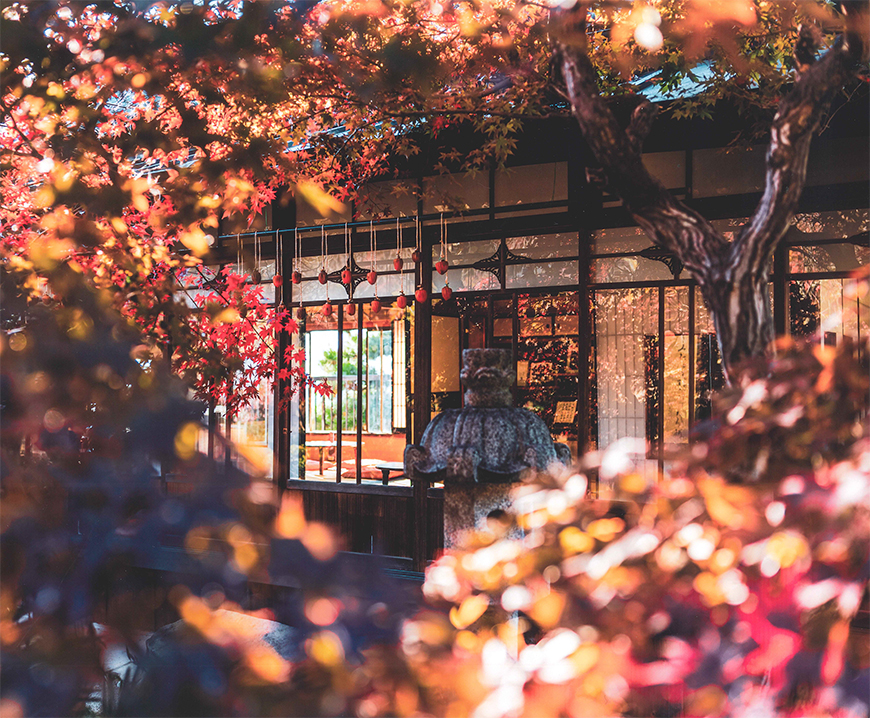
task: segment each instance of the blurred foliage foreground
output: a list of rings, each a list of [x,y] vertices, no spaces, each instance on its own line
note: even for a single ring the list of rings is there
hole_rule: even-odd
[[[564,474],[536,478],[518,490],[515,517],[525,536],[513,541],[503,520],[470,537],[464,550],[443,556],[428,569],[422,596],[389,580],[370,563],[351,561],[325,527],[306,521],[299,505],[287,499],[281,506],[245,475],[211,463],[194,449],[202,408],[186,399],[186,389],[147,354],[105,301],[76,274],[61,268],[51,280],[76,302],[59,309],[24,307],[13,323],[14,296],[4,292],[5,327],[2,336],[2,580],[0,716],[68,715],[96,710],[86,699],[96,685],[107,685],[100,712],[124,715],[205,715],[504,716],[691,715],[867,715],[870,689],[870,633],[868,629],[868,547],[870,536],[870,454],[867,347],[845,341],[835,348],[781,342],[765,378],[734,387],[717,398],[716,419],[701,430],[689,449],[665,457],[666,473],[653,482],[637,469],[647,447],[623,441]],[[150,566],[174,544],[177,562],[160,590],[145,593],[132,566]],[[198,490],[183,498],[161,494],[155,461],[188,478]],[[144,641],[140,617],[163,601],[179,621]],[[246,588],[253,582],[289,586],[256,612]],[[106,654],[120,646],[131,658],[121,675],[105,677]],[[587,499],[587,477],[595,474],[607,498]]]

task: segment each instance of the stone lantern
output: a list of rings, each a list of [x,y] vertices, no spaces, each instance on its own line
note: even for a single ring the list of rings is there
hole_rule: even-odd
[[[526,409],[513,407],[511,390],[514,380],[510,351],[497,349],[468,349],[463,352],[463,367],[460,378],[466,389],[464,409],[448,409],[434,417],[425,430],[420,445],[407,445],[404,456],[404,472],[410,479],[424,482],[443,481],[445,492],[444,515],[444,548],[455,547],[463,531],[484,528],[487,516],[493,511],[510,508],[510,490],[529,472],[546,470],[553,462],[571,463],[570,449],[566,445],[554,442],[547,426],[537,415]]]

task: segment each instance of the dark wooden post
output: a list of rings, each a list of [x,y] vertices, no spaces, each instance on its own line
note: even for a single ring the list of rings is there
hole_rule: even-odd
[[[414,343],[413,424],[410,435],[413,443],[420,443],[431,414],[431,296],[428,302],[415,302]],[[415,570],[423,571],[431,554],[428,538],[428,506],[427,497],[429,486],[429,481],[415,481],[413,486],[414,494],[414,538],[413,557]],[[432,243],[426,240],[424,231],[424,237],[421,241],[421,261],[416,269],[415,279],[418,285],[431,292],[432,284]]]
[[[276,306],[288,312],[292,312],[292,286],[291,278],[296,245],[292,240],[296,222],[295,211],[295,202],[292,194],[285,189],[272,204],[273,225],[275,230],[276,271],[282,276],[282,285],[276,288]],[[290,388],[289,382],[279,378],[275,384],[274,403],[275,407],[273,461],[273,481],[277,484],[280,495],[285,490],[289,476],[291,431],[289,401],[282,409],[282,400]],[[279,371],[287,362],[285,356],[287,348],[292,345],[292,337],[287,331],[279,331],[275,339],[277,366]],[[288,236],[291,240],[292,248],[288,251]]]

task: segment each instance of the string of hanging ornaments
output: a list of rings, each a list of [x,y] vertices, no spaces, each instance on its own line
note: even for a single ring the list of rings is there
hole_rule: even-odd
[[[242,242],[240,233],[237,233],[237,252],[236,261],[234,269],[235,273],[241,273],[242,269]]]
[[[280,240],[279,230],[275,230],[275,245],[276,263],[275,272],[272,278],[272,282],[276,289],[281,287],[283,283],[283,277],[281,273],[283,252],[282,244]]]
[[[298,268],[301,264],[301,240],[298,228],[294,229],[294,249],[292,263],[294,268],[291,274],[291,282],[296,285],[301,284],[302,278],[301,272]],[[302,293],[300,290],[298,300],[299,304],[296,310],[296,316],[299,321],[305,320],[306,312],[302,304]],[[282,261],[283,259],[283,242],[280,249]]]
[[[333,307],[329,297],[329,293],[328,278],[326,270],[326,259],[327,237],[325,227],[321,225],[321,269],[318,275],[318,281],[326,287],[326,301],[322,308],[322,313],[327,317],[331,316],[333,311]]]
[[[254,232],[253,251],[253,268],[251,274],[251,283],[259,285],[262,279],[260,269],[260,244],[257,231]]]
[[[447,225],[442,212],[440,224],[440,259],[435,265],[436,270],[441,274],[445,276],[445,285],[441,290],[441,296],[446,301],[450,299],[452,295],[452,290],[449,285],[449,281],[447,274],[449,266],[447,260]]]
[[[357,308],[353,302],[352,289],[352,268],[351,231],[346,221],[344,232],[346,260],[345,268],[342,270],[341,277],[342,281],[346,286],[348,296],[347,311],[348,316],[354,316]]]
[[[401,232],[399,219],[397,217],[396,222],[396,256],[393,263],[396,271],[400,273],[400,293],[396,302],[397,306],[401,309],[405,309],[409,303],[404,293],[404,273],[402,273],[403,261],[400,254],[401,244]]]
[[[381,306],[377,291],[377,273],[375,269],[375,261],[376,231],[374,225],[373,220],[370,220],[370,246],[369,259],[370,269],[367,275],[367,282],[374,287],[374,292],[375,296],[370,305],[372,315],[379,313]]]
[[[291,279],[292,283],[297,285],[301,283],[302,279],[302,275],[299,268],[301,265],[301,240],[298,229],[296,227],[294,237],[293,270],[291,274]]]
[[[421,240],[420,237],[420,227],[419,216],[415,223],[415,249],[412,255],[412,260],[415,254],[419,257],[421,256],[420,247]],[[415,290],[415,297],[418,303],[425,303],[428,299],[428,291],[421,285]],[[417,262],[418,258],[413,261]]]

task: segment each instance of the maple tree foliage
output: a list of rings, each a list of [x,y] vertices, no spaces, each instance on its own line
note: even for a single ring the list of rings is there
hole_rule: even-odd
[[[749,117],[767,117],[791,78],[800,22],[821,28],[820,44],[831,44],[844,19],[833,7],[808,1],[770,2],[695,0],[627,4],[613,0],[570,6],[520,2],[340,1],[296,3],[217,0],[211,2],[21,3],[4,0],[0,144],[0,253],[25,290],[50,302],[63,299],[46,282],[46,271],[61,261],[93,278],[144,329],[153,345],[166,344],[167,327],[180,322],[171,301],[179,270],[208,259],[217,231],[239,231],[287,185],[326,214],[350,199],[364,182],[391,172],[393,158],[419,153],[421,136],[463,122],[478,132],[481,143],[463,158],[446,151],[439,166],[473,170],[507,159],[526,118],[570,114],[553,45],[582,46],[597,68],[601,95],[633,95],[637,73],[656,70],[653,81],[665,94],[691,78],[704,92],[674,101],[669,110],[677,116],[710,114],[718,101],[738,105]],[[285,357],[266,359],[251,343],[223,325],[197,340],[192,331],[209,325],[191,320],[185,333],[170,338],[181,369],[214,350],[242,349],[261,377],[276,377]],[[257,303],[250,292],[230,292],[231,305],[242,315]],[[263,337],[288,326],[281,314],[265,312]],[[201,381],[233,373],[227,365],[201,373]],[[578,11],[587,19],[580,38],[573,28]],[[701,79],[692,72],[702,59],[708,70]],[[152,314],[163,306],[162,321]]]

